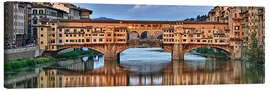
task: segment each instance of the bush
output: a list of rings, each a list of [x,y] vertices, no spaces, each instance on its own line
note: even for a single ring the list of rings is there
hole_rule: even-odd
[[[51,57],[41,59],[41,57],[37,58],[25,59],[20,59],[16,61],[12,61],[4,63],[4,69],[7,70],[12,70],[21,68],[29,66],[34,66],[38,64],[42,64],[50,62],[56,61],[56,59]]]

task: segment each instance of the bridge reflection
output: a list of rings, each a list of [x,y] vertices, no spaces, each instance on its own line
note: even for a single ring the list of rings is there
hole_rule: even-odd
[[[135,71],[132,71],[122,66],[116,62],[110,61],[104,62],[104,67],[96,69],[88,69],[84,71],[75,71],[76,69],[73,69],[74,71],[61,69],[47,69],[40,73],[37,79],[39,88],[63,87],[74,87],[97,86],[120,86],[143,85],[186,85],[209,84],[236,84],[245,83],[241,77],[242,73],[245,72],[242,68],[244,68],[244,64],[240,62],[231,61],[227,61],[222,64],[218,63],[222,60],[209,60],[202,62],[201,61],[197,62],[189,61],[191,62],[185,61],[173,61],[165,66],[159,71],[152,73],[139,73]],[[68,68],[71,69],[71,67]]]

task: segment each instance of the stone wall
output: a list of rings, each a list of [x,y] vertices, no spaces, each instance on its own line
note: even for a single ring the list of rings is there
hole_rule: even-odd
[[[18,59],[29,58],[31,58],[36,57],[40,55],[40,52],[39,47],[26,47],[28,48],[24,48],[10,49],[4,50],[4,61],[14,61]]]

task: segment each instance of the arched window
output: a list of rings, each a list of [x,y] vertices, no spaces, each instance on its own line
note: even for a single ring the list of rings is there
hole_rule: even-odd
[[[33,20],[33,24],[37,24],[38,23],[37,19],[38,21],[37,17],[34,17]]]

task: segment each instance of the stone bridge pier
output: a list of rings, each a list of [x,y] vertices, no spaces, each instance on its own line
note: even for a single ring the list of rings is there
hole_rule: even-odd
[[[184,54],[183,45],[181,44],[174,44],[171,52],[172,54],[172,58],[171,56],[172,60],[176,61],[174,60],[178,60],[183,61],[184,59]]]
[[[181,44],[163,44],[162,49],[163,47],[164,51],[171,52],[171,57],[172,61],[184,61],[184,54],[183,45]]]
[[[115,44],[107,44],[109,45],[104,45],[104,53],[103,51],[104,56],[104,60],[109,61],[116,61],[120,62],[120,53],[119,49],[124,46],[120,46]]]

